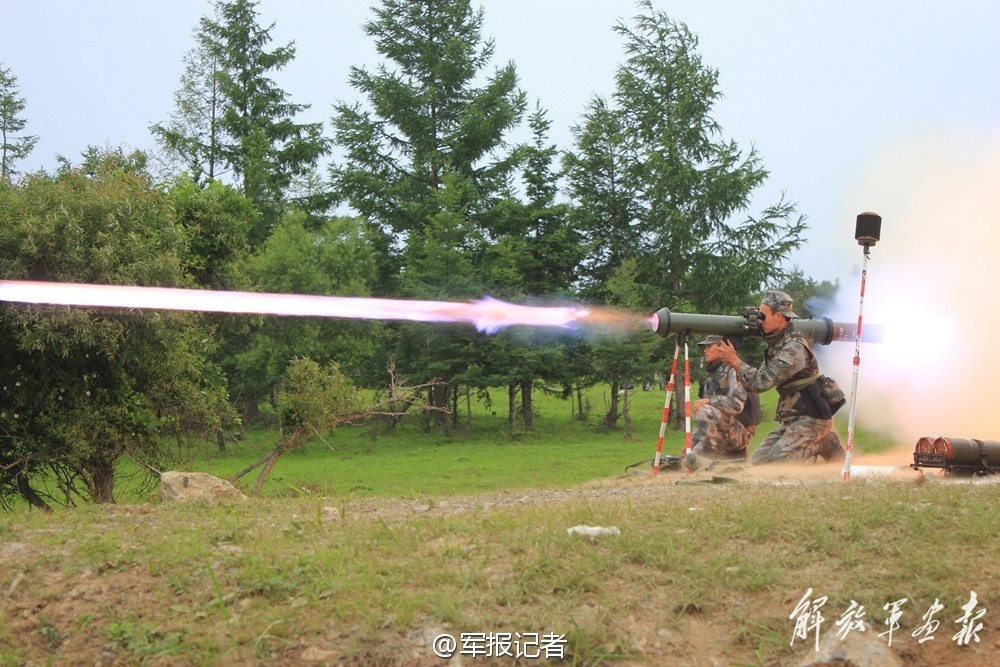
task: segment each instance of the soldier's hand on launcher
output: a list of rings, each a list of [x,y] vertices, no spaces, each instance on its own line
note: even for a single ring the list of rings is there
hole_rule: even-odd
[[[740,360],[733,344],[726,339],[718,344],[720,359],[727,365],[734,368],[738,367]]]

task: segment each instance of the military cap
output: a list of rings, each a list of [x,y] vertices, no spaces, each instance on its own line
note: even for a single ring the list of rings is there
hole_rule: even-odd
[[[763,297],[762,304],[768,306],[772,311],[781,313],[789,318],[798,318],[799,316],[793,312],[793,300],[791,296],[784,292],[775,290],[768,290]]]
[[[709,335],[703,340],[697,344],[699,345],[705,346],[713,344],[721,343],[724,341],[724,337],[720,335]]]

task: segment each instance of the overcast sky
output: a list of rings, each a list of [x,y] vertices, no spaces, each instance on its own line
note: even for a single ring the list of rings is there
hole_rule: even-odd
[[[843,280],[860,262],[853,239],[855,215],[871,209],[885,218],[887,242],[908,224],[875,193],[860,197],[874,163],[899,146],[929,136],[993,137],[1000,128],[1000,1],[962,0],[947,3],[913,0],[803,2],[799,0],[656,0],[653,5],[684,23],[698,36],[704,63],[719,70],[722,99],[714,113],[726,138],[758,149],[772,175],[753,203],[755,214],[784,193],[810,220],[809,244],[792,258],[810,277]],[[122,145],[146,149],[155,146],[147,127],[169,118],[185,52],[194,47],[193,32],[201,16],[212,14],[208,0],[5,0],[0,62],[17,76],[30,133],[42,137],[33,154],[18,166],[23,170],[55,168],[57,153],[76,161],[87,145]],[[622,42],[611,26],[638,13],[634,0],[480,0],[485,10],[484,36],[496,38],[496,65],[513,60],[532,105],[537,100],[551,113],[553,142],[568,148],[571,128],[592,95],[611,95],[615,69],[623,60]],[[377,63],[372,41],[361,31],[373,3],[365,0],[261,0],[261,25],[274,23],[272,48],[295,40],[297,59],[274,77],[295,102],[312,105],[300,120],[329,122],[333,103],[360,99],[346,83],[350,66]]]

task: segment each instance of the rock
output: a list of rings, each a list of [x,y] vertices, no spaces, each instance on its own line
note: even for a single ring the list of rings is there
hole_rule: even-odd
[[[19,572],[14,579],[11,584],[7,592],[6,597],[13,597],[14,594],[20,583],[24,580],[25,576],[23,572]]]
[[[18,542],[13,542],[0,549],[0,561],[6,560],[8,559],[13,560],[14,557],[21,555],[25,555],[29,552],[29,548],[25,544]]]
[[[239,501],[246,500],[246,496],[227,481],[215,477],[206,473],[168,471],[161,474],[161,494],[164,501],[179,502],[195,499],[206,500],[210,502],[223,501]]]
[[[339,657],[338,652],[331,650],[321,649],[317,647],[307,647],[300,655],[299,659],[303,662],[331,662]]]
[[[834,632],[828,632],[821,640],[818,652],[814,649],[801,661],[797,663],[797,667],[818,667],[822,665],[836,665],[840,667],[902,667],[902,663],[883,640],[874,636],[868,637],[867,633],[851,632],[843,640]]]

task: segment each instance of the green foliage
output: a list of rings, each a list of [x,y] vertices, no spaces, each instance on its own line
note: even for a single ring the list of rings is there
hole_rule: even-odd
[[[290,363],[283,378],[281,387],[277,395],[276,407],[282,429],[287,433],[302,428],[309,439],[317,432],[327,430],[336,426],[355,422],[367,406],[367,394],[352,386],[349,379],[342,374],[335,363],[322,365],[310,359],[296,358]]]
[[[355,210],[376,225],[382,238],[375,240],[381,256],[375,293],[401,294],[420,299],[465,299],[482,296],[489,279],[484,257],[487,247],[502,241],[490,225],[503,214],[498,203],[507,200],[510,180],[522,159],[521,148],[507,149],[507,134],[520,123],[525,107],[524,93],[518,89],[513,63],[499,68],[480,86],[477,81],[493,56],[493,42],[481,40],[482,10],[474,11],[469,0],[422,3],[386,0],[373,9],[375,18],[363,27],[386,62],[374,72],[352,67],[350,82],[366,99],[368,105],[339,103],[334,109],[335,142],[344,149],[345,159],[330,171],[335,186]],[[400,361],[401,371],[424,382],[436,377],[447,383],[434,393],[435,406],[445,408],[454,400],[454,385],[468,368],[470,352],[478,339],[473,333],[455,328],[406,325],[389,329],[398,334],[393,352]]]
[[[235,481],[260,466],[264,466],[253,489],[254,496],[259,492],[279,457],[287,452],[299,449],[315,436],[322,438],[324,433],[345,425],[359,424],[379,418],[398,420],[416,403],[421,393],[433,385],[406,386],[405,381],[396,376],[394,367],[390,364],[387,397],[372,402],[369,392],[354,387],[335,362],[323,365],[306,358],[296,358],[287,366],[276,399],[276,410],[279,421],[279,438],[272,451],[250,466],[229,478]]]
[[[744,155],[735,142],[719,140],[721,129],[710,113],[719,96],[717,72],[705,65],[697,51],[697,39],[687,28],[644,0],[632,26],[621,23],[614,28],[625,40],[626,62],[619,67],[612,102],[597,97],[589,104],[582,126],[575,128],[577,147],[566,159],[572,196],[581,204],[577,219],[587,236],[592,253],[585,262],[585,287],[595,298],[607,298],[607,283],[620,263],[635,257],[646,308],[691,304],[698,312],[726,311],[759,291],[769,280],[781,276],[780,263],[800,244],[805,225],[802,217],[795,219],[795,207],[782,201],[765,209],[761,215],[736,222],[767,175],[756,149]]]
[[[839,281],[831,282],[827,280],[819,281],[806,277],[800,269],[794,268],[785,282],[779,288],[791,295],[795,301],[796,313],[805,318],[813,318],[827,316],[833,309],[839,288]]]
[[[29,482],[41,470],[58,480],[58,502],[70,502],[78,495],[100,502],[112,501],[116,461],[127,452],[155,465],[164,454],[167,435],[180,436],[189,423],[211,428],[227,413],[225,385],[216,367],[206,360],[216,342],[198,314],[171,312],[128,312],[47,306],[11,306],[0,310],[0,335],[6,342],[0,354],[0,385],[3,389],[0,500],[18,493],[41,507],[46,503]],[[105,159],[92,151],[81,168],[64,170],[57,177],[30,175],[16,187],[0,192],[0,278],[9,279],[128,285],[189,286],[184,272],[187,237],[175,218],[170,197],[151,186],[148,175],[132,169],[143,162],[139,157],[110,154]]]
[[[453,172],[443,175],[441,186],[430,194],[433,206],[419,233],[415,233],[408,240],[402,257],[404,262],[399,281],[401,293],[406,296],[424,299],[445,298],[466,299],[481,294],[477,269],[485,241],[481,231],[468,216],[465,201],[469,193],[468,185]]]
[[[386,0],[373,10],[376,18],[363,27],[375,40],[376,50],[388,60],[374,73],[359,67],[351,68],[350,83],[366,98],[369,106],[340,104],[334,108],[335,142],[345,150],[345,160],[331,169],[334,185],[357,212],[378,225],[385,237],[381,247],[390,255],[383,265],[378,291],[391,289],[402,261],[389,239],[397,234],[403,242],[403,252],[413,243],[422,243],[426,228],[445,207],[474,228],[483,227],[479,218],[505,190],[509,178],[519,159],[516,151],[505,151],[505,135],[519,123],[525,107],[524,96],[517,88],[513,64],[504,65],[480,88],[473,83],[492,58],[493,43],[481,43],[482,10],[473,13],[469,0],[452,0],[428,4]],[[440,189],[457,188],[457,196],[441,199]]]
[[[182,230],[174,223],[169,200],[153,188],[148,175],[134,169],[144,164],[143,159],[114,152],[105,156],[90,155],[79,168],[64,170],[58,177],[28,176],[20,186],[6,192],[7,200],[1,214],[6,218],[0,234],[0,269],[5,277],[48,281],[113,282],[144,285],[177,286],[183,284],[180,275],[185,238]]]
[[[366,226],[355,218],[331,218],[317,231],[307,231],[305,215],[297,212],[285,215],[259,253],[245,260],[245,269],[251,281],[261,291],[277,293],[362,297],[369,295],[374,279],[374,261]],[[290,360],[298,356],[306,356],[320,362],[336,360],[347,373],[362,383],[376,383],[375,369],[385,367],[374,358],[381,323],[337,318],[309,317],[277,318],[271,316],[254,325],[249,343],[233,353],[235,390],[245,398],[268,399]]]
[[[572,213],[574,225],[584,236],[587,253],[581,265],[580,288],[585,298],[602,304],[608,301],[606,285],[616,267],[639,251],[639,239],[634,222],[639,214],[639,194],[636,183],[626,175],[631,159],[625,148],[626,130],[624,121],[603,97],[595,97],[588,104],[583,116],[583,124],[572,127],[577,151],[568,151],[563,158],[567,177],[569,194],[575,203]]]
[[[488,234],[493,241],[486,250],[482,270],[490,295],[517,303],[544,303],[562,299],[572,293],[578,264],[584,255],[579,236],[569,221],[569,204],[557,201],[559,173],[552,167],[558,148],[549,144],[547,134],[551,125],[540,105],[527,119],[533,134],[533,142],[520,148],[524,157],[521,178],[525,196],[524,201],[511,195],[504,199],[489,218]],[[476,372],[461,376],[482,392],[495,385],[508,386],[508,429],[514,433],[518,415],[526,432],[533,429],[532,393],[536,386],[560,385],[569,386],[573,381],[568,351],[573,341],[549,333],[514,330],[501,332],[477,346]]]
[[[548,144],[548,134],[551,124],[542,108],[538,107],[527,119],[533,134],[533,142],[520,148],[524,157],[521,178],[524,190],[524,200],[512,196],[506,197],[488,219],[488,232],[492,242],[484,257],[486,278],[492,294],[498,298],[515,299],[571,294],[577,278],[577,268],[584,255],[581,233],[570,222],[570,205],[557,201],[560,175],[554,165],[558,150],[556,146]]]
[[[247,289],[249,282],[240,272],[238,266],[249,250],[248,235],[259,216],[252,203],[231,187],[214,180],[203,186],[183,175],[170,185],[169,189],[178,222],[187,237],[187,247],[184,255],[186,271],[198,286],[221,290]]]
[[[175,108],[168,123],[158,123],[151,125],[149,129],[172,163],[178,163],[196,183],[209,182],[222,176],[226,167],[220,146],[226,139],[223,128],[219,122],[223,106],[218,80],[219,64],[218,59],[205,44],[200,44],[183,56],[184,72],[180,80],[181,86],[174,94]]]
[[[17,77],[12,74],[10,68],[0,68],[0,182],[8,181],[17,173],[14,168],[15,162],[29,155],[38,141],[38,136],[26,135],[19,135],[28,123],[20,114],[25,110],[26,100],[18,95]]]
[[[289,102],[287,93],[275,85],[269,74],[286,66],[294,59],[295,50],[292,44],[268,51],[273,25],[265,28],[258,25],[255,0],[220,0],[214,4],[216,19],[202,18],[197,33],[198,46],[188,55],[181,88],[175,96],[177,109],[170,124],[155,125],[151,128],[165,148],[184,162],[196,180],[205,174],[209,180],[220,174],[220,167],[231,169],[244,194],[262,213],[250,231],[250,244],[257,247],[267,236],[280,215],[294,178],[312,173],[320,157],[329,152],[328,140],[322,137],[322,123],[295,123],[294,117],[310,106]]]

